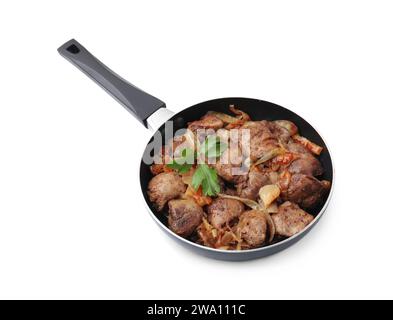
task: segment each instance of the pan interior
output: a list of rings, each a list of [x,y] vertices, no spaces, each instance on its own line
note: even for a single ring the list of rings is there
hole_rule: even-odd
[[[252,120],[289,120],[295,123],[299,129],[300,134],[315,143],[323,147],[323,151],[319,157],[325,172],[323,176],[319,177],[322,180],[327,180],[333,182],[333,170],[331,157],[326,145],[319,133],[306,121],[301,117],[293,112],[283,107],[266,101],[247,98],[221,98],[200,103],[190,107],[174,115],[171,119],[174,123],[174,131],[186,127],[188,122],[195,121],[204,115],[209,111],[218,111],[230,114],[229,105],[233,105],[249,114]],[[143,194],[147,204],[151,210],[162,223],[166,226],[166,219],[165,214],[157,212],[148,197],[147,192],[148,184],[152,176],[149,166],[141,160],[140,173],[140,181]],[[325,199],[321,203],[321,204],[308,212],[316,216],[318,215],[330,195],[326,195]],[[163,124],[159,130],[164,137],[164,141],[169,140],[165,135]],[[146,149],[145,153],[150,151]]]

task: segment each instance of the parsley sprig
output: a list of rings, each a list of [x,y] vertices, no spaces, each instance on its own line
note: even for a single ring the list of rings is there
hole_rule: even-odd
[[[167,164],[168,167],[179,172],[181,174],[187,173],[192,167],[196,160],[198,162],[197,167],[192,177],[192,186],[196,191],[202,186],[202,193],[207,196],[216,196],[220,191],[220,187],[216,170],[210,167],[205,163],[205,159],[214,159],[221,156],[221,154],[227,149],[227,144],[220,141],[218,137],[212,135],[207,137],[203,143],[199,147],[196,152],[189,148],[186,148],[181,151],[181,156],[175,159],[170,163]]]
[[[186,148],[181,151],[181,155],[178,159],[173,159],[169,164],[168,162],[167,167],[177,171],[181,174],[188,172],[191,168],[195,160],[196,154],[193,150],[189,148]]]
[[[192,178],[192,186],[196,191],[202,185],[202,191],[204,195],[209,196],[214,196],[220,192],[220,187],[216,170],[214,168],[210,168],[207,164],[203,163],[199,164]]]

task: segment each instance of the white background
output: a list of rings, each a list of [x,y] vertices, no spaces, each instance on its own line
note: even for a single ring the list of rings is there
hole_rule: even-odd
[[[68,1],[14,1],[0,4],[0,298],[135,298],[231,298],[235,299],[314,298],[393,298],[392,255],[392,155],[393,14],[391,1],[137,1]],[[220,262],[198,256],[180,247],[157,227],[146,211],[139,190],[138,170],[141,154],[151,134],[109,96],[59,55],[55,49],[74,37],[113,69],[133,83],[165,101],[174,112],[204,100],[229,96],[253,97],[275,102],[292,109],[316,126],[331,147],[336,169],[336,187],[329,210],[313,231],[298,244],[275,256],[245,263]]]

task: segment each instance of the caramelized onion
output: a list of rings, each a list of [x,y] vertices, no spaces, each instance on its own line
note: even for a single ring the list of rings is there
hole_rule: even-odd
[[[264,205],[264,208],[268,208],[271,204],[272,203],[279,197],[280,193],[280,189],[277,185],[273,184],[269,184],[271,185],[266,185],[260,188],[259,193],[259,195]]]
[[[275,123],[279,126],[286,129],[290,134],[292,136],[296,134],[297,134],[298,130],[297,126],[292,122],[287,120],[277,120],[273,122]]]
[[[321,151],[322,153],[323,148],[314,143],[310,141],[306,138],[296,134],[292,137],[293,139],[294,140],[299,143],[307,149],[313,153],[317,155],[320,155]]]
[[[256,166],[274,158],[277,156],[278,156],[285,153],[286,151],[284,148],[280,147],[276,148],[275,148],[266,153],[265,155],[254,163],[254,166]]]
[[[237,118],[224,113],[213,111],[211,111],[207,113],[213,115],[218,118],[225,123],[228,124],[238,123],[239,121],[239,119]]]
[[[268,242],[271,243],[273,241],[275,234],[276,230],[275,229],[275,225],[273,221],[273,220],[270,215],[267,211],[263,211],[264,214],[266,218],[269,229],[269,238]]]
[[[272,213],[277,213],[278,211],[278,206],[276,202],[272,203],[268,208],[267,206],[266,210],[269,214]]]
[[[236,196],[233,196],[225,194],[218,194],[218,196],[223,198],[232,199],[240,201],[249,207],[255,210],[263,210],[263,208],[260,204],[253,200]]]
[[[249,115],[243,111],[239,109],[235,108],[235,106],[234,105],[230,105],[229,108],[231,112],[237,115],[239,119],[241,119],[243,121],[250,121],[251,119]]]

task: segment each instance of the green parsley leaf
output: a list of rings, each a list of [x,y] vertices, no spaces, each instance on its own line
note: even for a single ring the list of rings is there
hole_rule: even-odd
[[[227,144],[226,143],[222,143],[218,137],[212,135],[207,137],[200,147],[200,153],[205,155],[209,158],[216,158],[220,156],[226,149],[227,148]]]
[[[177,160],[173,160],[172,162],[167,164],[166,166],[171,169],[178,171],[181,174],[188,172],[191,169],[192,165],[190,164],[180,164],[175,161]]]
[[[202,191],[204,195],[209,196],[214,196],[220,192],[220,186],[218,182],[218,178],[216,170],[203,163],[199,165],[192,177],[192,186],[196,191],[202,184]]]
[[[194,152],[194,150],[190,148],[184,148],[181,153],[181,159],[184,160],[184,163],[189,164],[194,164],[194,162],[196,158],[196,152]]]
[[[203,163],[199,163],[192,177],[192,186],[196,191],[200,187],[202,187],[202,191],[205,196],[214,196],[221,191],[216,170]],[[172,162],[167,164],[168,167],[182,174],[188,172],[192,167],[198,157],[198,153],[192,149],[186,148],[181,151],[181,156],[172,160]],[[222,143],[218,137],[213,135],[207,137],[201,145],[199,149],[199,153],[210,158],[218,158],[227,148],[227,143]]]
[[[181,151],[181,157],[175,159],[166,165],[170,168],[177,171],[181,174],[188,172],[191,168],[194,162],[196,156],[194,151],[190,148],[186,148]]]

